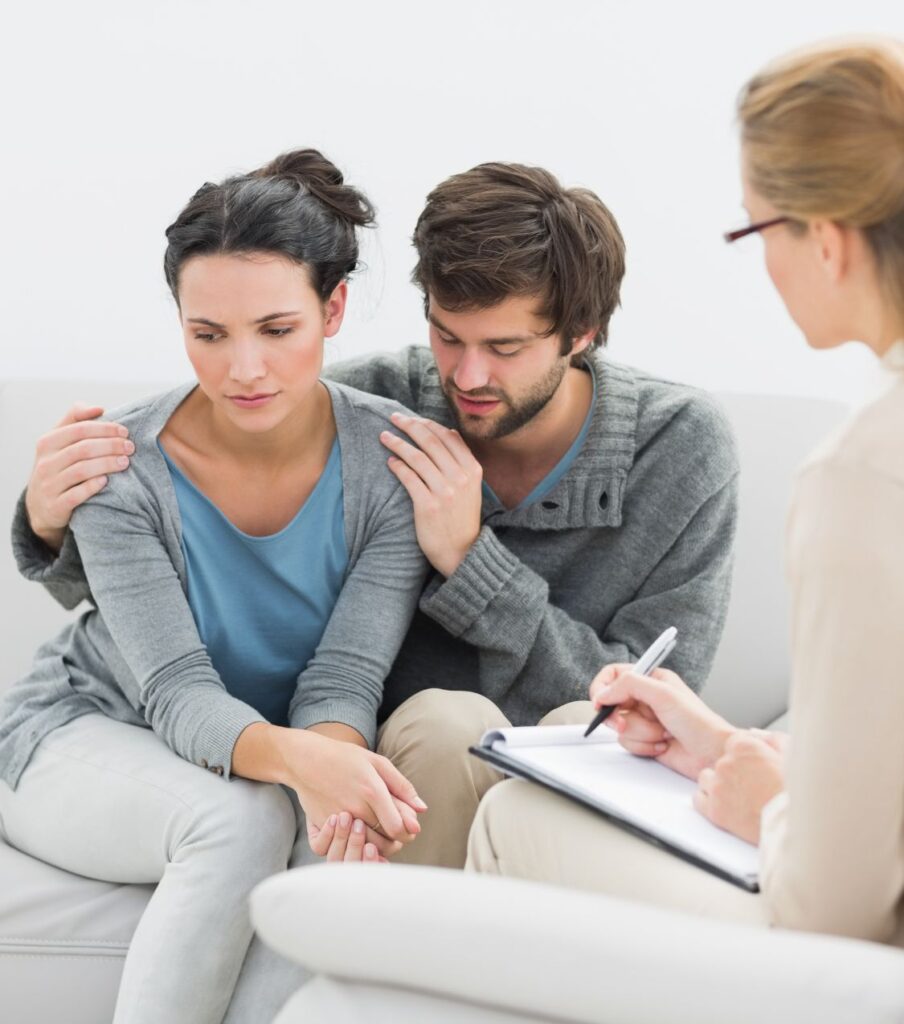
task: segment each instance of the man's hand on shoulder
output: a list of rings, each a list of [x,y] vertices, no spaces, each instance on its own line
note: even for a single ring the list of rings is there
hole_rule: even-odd
[[[392,416],[393,423],[413,440],[418,448],[388,431],[381,433],[381,441],[393,454],[387,464],[407,490],[413,502],[417,540],[424,554],[435,569],[447,577],[455,571],[479,536],[482,499],[482,467],[459,434],[430,420],[397,413]]]
[[[127,469],[134,446],[128,438],[128,429],[116,423],[96,421],[103,412],[101,407],[76,404],[51,431],[40,438],[37,444],[35,461],[26,492],[26,508],[31,529],[51,550],[60,551],[73,510],[105,487],[109,474]]]

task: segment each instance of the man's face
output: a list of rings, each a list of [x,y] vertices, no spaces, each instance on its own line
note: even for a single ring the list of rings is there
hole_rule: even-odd
[[[430,296],[428,311],[430,345],[439,370],[444,392],[463,436],[474,441],[488,441],[512,435],[539,414],[557,391],[570,365],[570,355],[562,356],[560,337],[545,336],[550,324],[535,313],[540,304],[536,297],[511,297],[488,309],[460,312],[447,311]]]

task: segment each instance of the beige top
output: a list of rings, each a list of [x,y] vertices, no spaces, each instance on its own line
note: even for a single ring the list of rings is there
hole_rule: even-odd
[[[792,594],[792,649],[791,740],[787,770],[787,790],[768,804],[762,816],[761,885],[774,924],[904,945],[904,489],[904,342],[898,342],[882,361],[890,380],[880,396],[861,409],[808,459],[799,474],[788,525],[788,571]]]

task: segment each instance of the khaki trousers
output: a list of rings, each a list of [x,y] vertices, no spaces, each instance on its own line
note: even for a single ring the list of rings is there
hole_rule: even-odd
[[[399,707],[381,727],[378,737],[377,751],[388,758],[411,782],[430,809],[418,817],[423,830],[412,843],[392,858],[392,863],[416,864],[460,868],[465,865],[468,833],[482,798],[504,776],[467,751],[489,729],[509,727],[511,723],[492,701],[474,692],[428,689],[415,694]],[[589,701],[578,701],[557,708],[542,719],[539,724],[579,724],[590,720],[594,710]]]
[[[538,785],[520,780],[508,780],[493,788],[482,800],[469,837],[467,868],[484,873],[503,875],[588,890],[741,923],[767,925],[765,905],[759,896],[747,892],[611,824],[596,813]]]

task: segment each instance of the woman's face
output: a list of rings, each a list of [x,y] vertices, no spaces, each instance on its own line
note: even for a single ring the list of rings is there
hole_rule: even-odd
[[[283,257],[267,253],[202,255],[190,259],[182,267],[179,280],[179,304],[186,349],[201,388],[217,410],[243,431],[263,433],[276,428],[312,394],[322,368],[324,338],[333,336],[340,328],[346,300],[346,284],[340,284],[325,304],[310,284],[305,268]]]
[[[819,349],[834,347],[849,339],[841,329],[842,321],[847,319],[837,307],[839,299],[831,274],[828,270],[821,240],[809,224],[802,233],[792,224],[785,223],[766,228],[760,233],[763,241],[767,271],[790,316],[801,330],[810,346]],[[779,211],[752,187],[745,172],[743,176],[744,205],[752,223],[769,220],[780,215]]]

